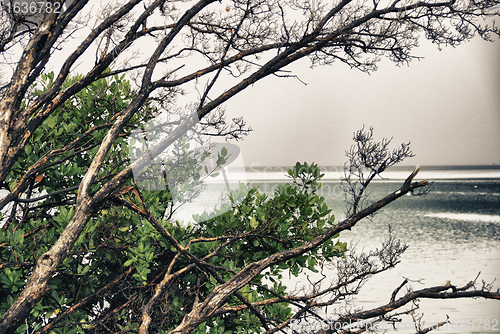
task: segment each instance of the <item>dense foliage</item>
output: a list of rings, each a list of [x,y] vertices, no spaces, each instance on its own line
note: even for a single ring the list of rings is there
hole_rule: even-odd
[[[32,310],[26,322],[17,329],[17,333],[33,332],[48,324],[57,333],[99,332],[137,330],[141,322],[141,307],[148,301],[167,270],[174,277],[169,284],[168,293],[154,309],[152,331],[159,333],[175,328],[196,300],[209,294],[214,288],[250,263],[286,249],[292,249],[324,232],[335,221],[322,197],[316,194],[322,176],[316,164],[298,163],[288,171],[291,182],[280,186],[271,198],[243,184],[229,195],[230,201],[220,208],[221,213],[205,213],[197,218],[198,224],[188,225],[167,219],[172,200],[168,190],[139,190],[132,179],[118,191],[115,199],[102,204],[102,209],[91,220],[79,237],[73,249],[49,283],[50,292],[43,297]],[[0,307],[0,314],[10,307],[24,285],[37,258],[47,251],[72,218],[78,184],[93,158],[105,132],[98,129],[115,114],[107,110],[123,108],[131,97],[130,84],[121,77],[115,76],[109,80],[101,79],[75,95],[37,129],[8,178],[12,188],[23,175],[24,168],[33,166],[50,151],[72,145],[75,137],[90,131],[87,140],[82,140],[70,150],[53,156],[32,176],[29,197],[19,205],[25,208],[26,215],[9,217],[12,221],[0,233],[0,256],[2,264],[0,294],[5,296]],[[285,295],[286,288],[280,281],[285,270],[297,275],[305,268],[315,271],[317,263],[342,255],[346,250],[346,243],[330,240],[320,248],[272,267],[239,291],[251,303]],[[248,310],[220,315],[197,329],[201,333],[234,333],[258,333],[261,325],[257,316]],[[193,254],[219,270],[205,272],[180,254],[145,218],[137,214],[144,210],[152,214],[168,232]],[[121,170],[128,157],[128,147],[124,139],[120,139],[108,156],[99,178],[92,187],[96,189],[111,176]],[[292,315],[288,303],[262,303],[262,312],[280,323]],[[155,114],[154,109],[146,108],[128,123],[131,130]],[[42,75],[42,90],[51,86],[53,74]],[[238,305],[237,296],[228,300],[229,305]],[[123,206],[120,200],[129,202],[129,207]],[[40,94],[41,90],[33,89],[32,94]],[[190,169],[199,173],[201,166]],[[68,85],[79,78],[69,79]],[[223,157],[228,150],[222,150]]]

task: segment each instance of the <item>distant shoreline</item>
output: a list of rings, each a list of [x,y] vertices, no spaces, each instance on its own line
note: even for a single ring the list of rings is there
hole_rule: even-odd
[[[441,180],[470,180],[474,179],[487,180],[495,180],[500,179],[500,166],[493,166],[480,165],[476,166],[421,166],[420,171],[415,180],[427,179],[436,181]],[[242,169],[234,169],[229,166],[228,173],[234,172],[232,179],[243,179],[254,182],[269,182],[274,181],[278,182],[290,180],[287,176],[287,169],[291,167],[279,166],[258,166],[245,167],[244,174]],[[415,166],[397,166],[387,169],[382,175],[382,179],[377,178],[373,181],[384,182],[396,181],[406,179],[413,170]],[[320,166],[321,173],[325,174],[322,181],[339,181],[344,174],[344,168],[340,166]]]
[[[496,170],[500,170],[500,165],[421,165],[421,169],[434,170],[472,170],[476,169],[481,170],[489,170],[487,169]],[[294,166],[265,166],[255,163],[244,167],[247,170],[254,170],[277,169],[282,169],[286,171],[289,167],[290,168]],[[416,165],[400,165],[391,167],[386,171],[399,170],[413,170]],[[343,170],[344,166],[320,166],[320,168],[333,169]]]

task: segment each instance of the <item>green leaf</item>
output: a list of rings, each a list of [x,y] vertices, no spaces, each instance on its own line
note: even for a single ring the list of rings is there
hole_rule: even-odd
[[[224,158],[226,156],[228,152],[226,148],[224,146],[221,151],[221,154]]]
[[[32,147],[30,145],[26,145],[24,148],[25,153],[29,156],[30,155],[32,151]]]
[[[126,261],[123,265],[126,267],[131,265],[135,262],[135,258],[131,259],[130,259]]]
[[[219,155],[216,163],[218,165],[216,166],[221,166],[225,164],[227,162],[227,158],[223,157],[225,156]]]
[[[252,217],[250,220],[250,225],[254,230],[259,224],[259,222],[254,218],[256,217]]]
[[[9,188],[11,192],[14,190],[17,185],[17,180],[12,180],[9,184]]]
[[[48,119],[47,117],[46,123],[49,128],[52,129],[54,128],[57,122],[57,119],[54,117],[49,117]]]
[[[14,233],[13,238],[14,243],[22,245],[24,241],[24,232],[21,230],[16,230]]]
[[[251,210],[251,208],[244,204],[240,207],[240,211],[244,214],[247,215]]]

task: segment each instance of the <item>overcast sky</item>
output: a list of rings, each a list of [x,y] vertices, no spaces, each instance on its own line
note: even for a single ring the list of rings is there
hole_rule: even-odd
[[[374,127],[376,139],[392,136],[394,146],[411,140],[411,147],[416,156],[403,164],[410,165],[500,165],[500,41],[489,43],[477,38],[456,48],[448,47],[441,51],[425,40],[421,40],[421,46],[413,50],[413,54],[425,58],[412,61],[410,65],[398,67],[386,58],[380,61],[378,71],[368,75],[341,63],[309,69],[309,60],[305,59],[287,68],[299,76],[301,80],[267,77],[229,100],[226,105],[228,118],[243,116],[247,124],[255,130],[242,141],[237,142],[246,166],[292,166],[298,161],[315,162],[323,166],[341,166],[345,161],[345,151],[352,145],[352,133],[363,126]],[[85,65],[93,64],[94,50],[89,55],[89,64],[82,63],[74,70],[80,73],[85,70]],[[216,88],[221,92],[230,87],[223,84]],[[194,103],[199,93],[193,92],[185,98],[193,97]],[[80,43],[82,38],[76,38],[70,44]],[[55,68],[59,66],[61,57],[58,63],[51,62]],[[199,80],[201,90],[206,82]],[[150,44],[142,50],[152,50]]]
[[[340,63],[325,67],[309,68],[307,61],[289,67],[307,86],[297,80],[272,77],[266,78],[232,99],[227,105],[230,117],[242,116],[254,130],[244,141],[238,142],[246,165],[277,166],[289,166],[298,161],[312,161],[325,166],[343,165],[345,160],[344,153],[352,143],[352,133],[364,125],[375,127],[375,138],[394,137],[393,144],[410,141],[415,157],[405,163],[413,165],[483,165],[500,164],[500,40],[490,44],[477,38],[456,48],[449,47],[439,51],[436,46],[422,40],[422,47],[414,50],[414,54],[425,57],[421,61],[415,60],[408,66],[398,67],[388,60],[381,61],[377,72],[367,75]]]

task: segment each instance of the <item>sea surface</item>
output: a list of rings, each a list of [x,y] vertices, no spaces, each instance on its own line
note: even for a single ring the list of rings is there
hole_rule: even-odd
[[[361,220],[352,230],[340,233],[340,240],[348,242],[351,248],[366,252],[380,247],[388,233],[389,223],[397,238],[409,245],[396,268],[377,275],[367,282],[355,300],[355,305],[366,310],[381,306],[389,301],[395,288],[407,277],[413,290],[444,284],[448,281],[457,286],[463,286],[480,274],[476,286],[481,287],[483,279],[486,283],[493,283],[494,290],[500,288],[500,166],[423,167],[415,180],[428,179],[433,182],[428,193],[421,196],[405,196],[390,204],[370,219]],[[423,314],[424,328],[446,320],[448,316],[451,323],[434,332],[445,333],[500,333],[500,301],[479,299],[445,300],[422,300],[418,312]],[[325,174],[321,193],[339,222],[345,216],[344,195],[339,178],[342,174],[342,167],[322,167]],[[254,167],[246,168],[246,180],[271,195],[278,185],[290,180],[285,177],[286,167]],[[398,189],[414,167],[402,167],[389,170],[379,179],[375,180],[368,189],[373,202]],[[298,288],[306,283],[305,275],[315,276],[311,273],[304,274],[286,281],[290,289]],[[398,328],[398,332],[415,333],[412,319],[406,316]],[[215,198],[215,194],[208,192],[200,197]]]

